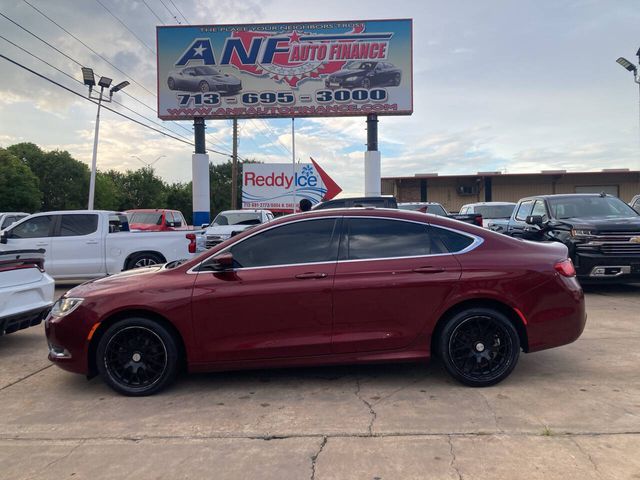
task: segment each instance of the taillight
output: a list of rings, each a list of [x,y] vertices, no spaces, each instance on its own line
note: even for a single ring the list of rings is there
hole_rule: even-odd
[[[565,259],[565,260],[558,262],[554,265],[554,269],[562,275],[566,277],[575,277],[576,273],[573,263],[571,259]]]
[[[481,214],[477,214],[474,218],[474,224],[482,227],[483,225],[482,219],[482,215]]]
[[[196,253],[196,235],[192,233],[188,233],[190,234],[186,234],[186,238],[190,241],[188,248],[188,252],[191,253]]]

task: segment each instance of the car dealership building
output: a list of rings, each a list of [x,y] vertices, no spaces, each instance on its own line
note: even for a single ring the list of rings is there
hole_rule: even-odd
[[[399,202],[409,202],[428,201],[441,203],[448,211],[457,212],[463,204],[488,201],[510,201],[515,202],[526,196],[545,194],[580,193],[598,193],[603,192],[617,196],[628,203],[634,195],[640,193],[640,171],[632,171],[628,169],[604,169],[598,172],[568,172],[564,170],[544,170],[539,173],[525,173],[509,174],[498,172],[480,172],[468,175],[439,175],[435,173],[416,174],[412,176],[398,177],[383,177],[381,181],[382,195],[394,195]]]

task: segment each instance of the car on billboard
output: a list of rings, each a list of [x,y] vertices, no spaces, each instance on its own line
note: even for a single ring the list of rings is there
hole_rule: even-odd
[[[363,88],[368,89],[375,86],[396,86],[400,85],[402,78],[402,73],[400,69],[388,62],[363,61],[365,62],[352,62],[348,64],[346,68],[331,75],[324,81],[327,88]]]
[[[527,242],[440,216],[389,209],[347,209],[314,211],[298,215],[288,215],[241,233],[192,260],[128,271],[70,289],[55,305],[45,322],[50,360],[66,370],[91,376],[98,374],[117,392],[132,396],[151,395],[171,383],[183,366],[190,372],[220,370],[406,361],[426,362],[437,355],[453,378],[473,387],[491,386],[506,378],[513,371],[521,352],[533,352],[570,343],[580,337],[586,322],[584,295],[564,244]]]
[[[241,80],[234,76],[220,71],[210,66],[192,66],[171,72],[167,80],[167,84],[170,90],[175,90],[195,92],[207,92],[212,91],[224,94],[235,94],[242,90],[242,84]]]

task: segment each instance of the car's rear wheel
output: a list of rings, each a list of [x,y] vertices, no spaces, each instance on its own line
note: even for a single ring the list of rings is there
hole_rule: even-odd
[[[518,361],[520,350],[520,342],[518,334],[514,326],[506,316],[495,310],[487,308],[473,308],[460,312],[449,319],[442,330],[438,344],[440,354],[446,369],[457,380],[467,385],[475,387],[484,387],[496,384],[504,379],[511,373]]]
[[[210,91],[210,87],[207,81],[201,81],[199,84],[199,88],[201,92],[206,92]]]
[[[137,268],[145,267],[161,263],[163,263],[163,259],[157,254],[150,252],[142,252],[132,256],[128,261],[126,265],[126,270]]]
[[[175,88],[175,81],[174,79],[170,77],[168,80],[168,87],[170,90],[174,90]]]
[[[100,339],[96,352],[96,363],[99,372],[106,383],[117,392],[129,396],[144,396],[153,394],[170,384],[175,378],[178,368],[178,350],[176,341],[171,333],[159,323],[146,318],[129,318],[120,321],[111,326]]]

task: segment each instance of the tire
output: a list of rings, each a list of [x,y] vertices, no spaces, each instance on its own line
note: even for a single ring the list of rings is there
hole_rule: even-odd
[[[133,317],[119,321],[110,327],[100,339],[96,352],[96,363],[99,372],[105,383],[118,393],[128,396],[144,396],[151,395],[166,387],[175,380],[178,369],[178,349],[176,341],[172,334],[158,322],[142,317]]]
[[[438,339],[438,350],[445,367],[451,376],[463,384],[474,387],[487,387],[498,383],[506,378],[512,372],[516,365],[520,354],[520,339],[514,326],[506,316],[495,310],[487,308],[473,308],[460,312],[447,321]]]
[[[175,90],[175,80],[171,77],[169,77],[168,80],[168,88],[171,90]]]
[[[393,86],[399,86],[401,82],[401,75],[402,74],[398,73],[394,75],[393,82]]]
[[[362,82],[362,88],[366,89],[370,89],[371,87],[371,83],[370,79],[366,78],[364,78]]]
[[[132,255],[127,262],[125,270],[144,267],[157,264],[164,263],[164,261],[160,255],[150,252],[143,252]]]
[[[210,91],[210,87],[207,81],[201,81],[199,84],[199,90],[202,92],[208,92]]]

